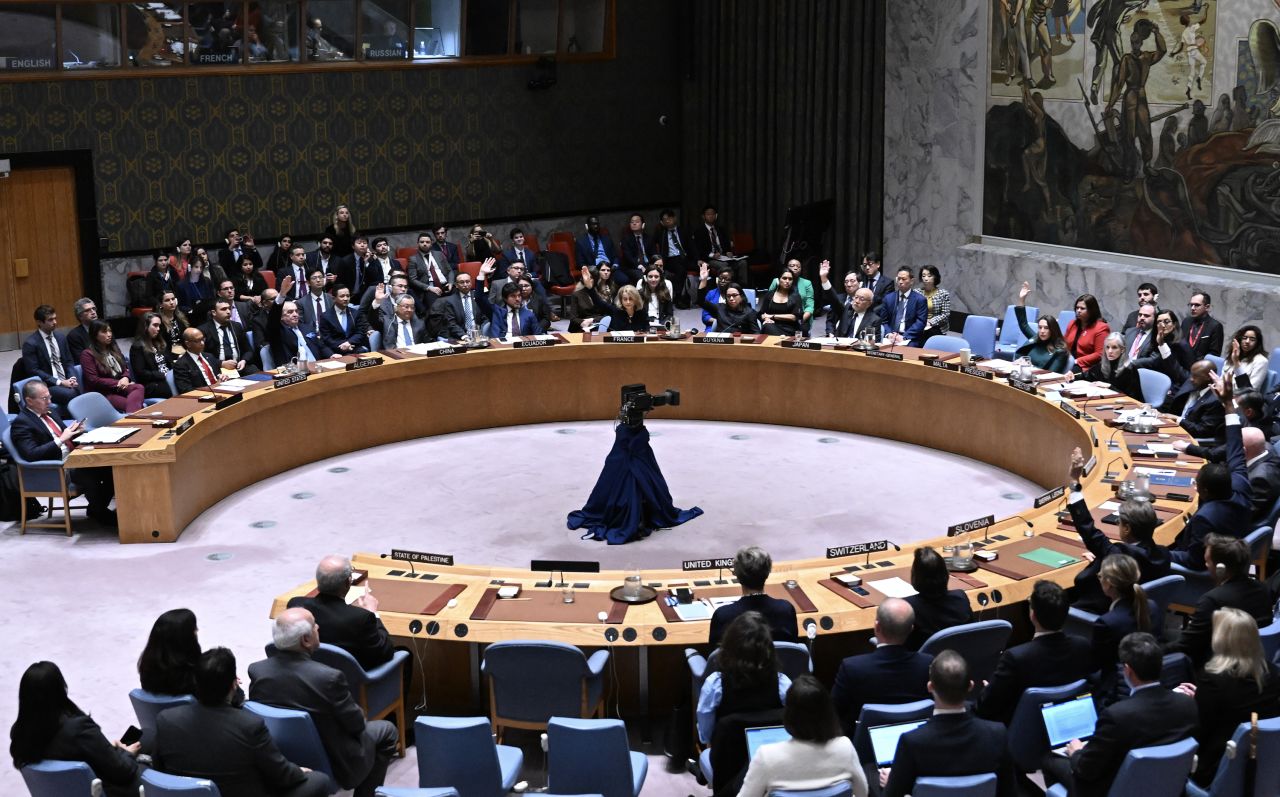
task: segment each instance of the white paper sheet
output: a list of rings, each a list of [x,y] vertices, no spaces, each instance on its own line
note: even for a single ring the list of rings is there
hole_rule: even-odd
[[[876,580],[870,580],[866,582],[867,586],[873,587],[888,597],[905,598],[917,594],[916,590],[910,583],[899,577],[891,577],[891,578]]]
[[[698,599],[688,604],[677,604],[674,608],[677,615],[683,621],[693,621],[709,619],[713,613],[711,607]]]

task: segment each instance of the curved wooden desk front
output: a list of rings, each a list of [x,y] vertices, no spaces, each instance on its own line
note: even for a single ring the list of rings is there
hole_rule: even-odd
[[[296,386],[247,393],[241,403],[216,412],[199,412],[190,431],[168,441],[152,440],[136,449],[75,452],[76,465],[113,465],[123,542],[173,541],[198,513],[241,488],[288,469],[358,449],[432,435],[500,426],[614,418],[621,384],[643,381],[653,391],[674,387],[682,390],[682,405],[661,410],[658,417],[779,424],[878,436],[951,452],[993,464],[1044,486],[1061,484],[1067,452],[1074,446],[1098,453],[1099,465],[1085,481],[1089,505],[1096,506],[1112,494],[1099,480],[1109,461],[1128,458],[1128,451],[1106,452],[1107,428],[1071,417],[1055,404],[993,382],[912,362],[887,361],[849,352],[786,350],[769,341],[760,345],[720,346],[653,342],[640,345],[573,343],[535,349],[496,349],[449,357],[390,360],[377,368],[317,375]],[[382,612],[388,628],[397,635],[427,634],[416,621],[427,619],[436,638],[485,642],[513,636],[538,636],[589,645],[605,644],[607,628],[623,632],[615,644],[687,644],[705,641],[706,623],[667,623],[656,604],[630,608],[623,625],[592,623],[509,623],[469,619],[493,578],[530,584],[543,578],[518,569],[461,566],[435,569],[443,580],[466,585],[455,605],[429,617]],[[801,617],[818,620],[821,634],[871,628],[873,611],[857,607],[817,583],[858,558],[834,562],[823,559],[776,563],[774,581],[795,577],[818,611]],[[1024,600],[1033,582],[980,571],[987,588],[969,590],[976,608]],[[1056,529],[1055,503],[1022,512],[1039,533]],[[287,434],[323,418],[343,418],[343,434]],[[402,565],[364,554],[357,565],[377,576]],[[646,571],[648,582],[689,582],[691,575],[674,571]],[[605,591],[622,582],[622,572],[592,576],[593,590]],[[1013,517],[990,530],[1020,538],[1024,523]],[[314,587],[305,584],[276,599],[275,610]],[[1053,570],[1052,577],[1067,584],[1081,565]],[[848,540],[814,539],[814,554]],[[912,545],[900,553],[887,558],[906,566]],[[1181,525],[1174,519],[1161,528],[1167,538]],[[208,467],[235,456],[238,468]],[[1193,505],[1169,503],[1178,512],[1192,511]],[[1102,438],[1095,448],[1089,426]],[[451,552],[465,563],[466,549]]]

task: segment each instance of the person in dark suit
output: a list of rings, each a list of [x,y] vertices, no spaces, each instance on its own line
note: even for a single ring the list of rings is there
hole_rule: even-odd
[[[178,292],[179,277],[177,271],[173,268],[168,253],[160,252],[155,255],[153,267],[149,270],[146,279],[146,293],[153,305],[157,305],[163,293],[169,291]]]
[[[1128,360],[1132,363],[1150,351],[1155,331],[1155,318],[1158,307],[1152,303],[1141,306],[1136,312],[1134,323],[1126,326],[1123,336],[1125,350]]]
[[[324,276],[322,285],[326,287],[337,280],[337,270],[339,255],[334,254],[334,235],[322,235],[316,249],[306,255],[305,260],[305,270],[308,275],[315,270],[320,270]]]
[[[746,261],[735,256],[730,233],[718,221],[718,211],[713,205],[708,205],[702,209],[700,224],[693,224],[691,231],[691,238],[695,255],[700,262],[723,263],[732,267],[735,272],[735,281],[742,285],[749,285],[749,271]]]
[[[1264,430],[1255,426],[1244,426],[1240,429],[1250,485],[1252,506],[1252,520],[1255,524],[1266,518],[1280,493],[1280,460],[1270,448]],[[1226,457],[1226,446],[1207,447],[1189,444],[1180,440],[1172,444],[1178,449],[1213,462],[1223,462]],[[1241,403],[1242,395],[1237,397],[1237,408]],[[1256,397],[1256,392],[1250,391]]]
[[[1143,351],[1137,358],[1131,359],[1131,366],[1135,368],[1155,370],[1169,377],[1171,385],[1165,402],[1180,388],[1187,379],[1195,359],[1189,347],[1179,339],[1177,315],[1171,311],[1157,308],[1154,320],[1154,332]]]
[[[144,385],[146,398],[169,398],[172,394],[166,376],[173,369],[175,360],[161,334],[161,321],[158,314],[148,311],[140,317],[137,332],[130,350],[130,365],[136,381]]]
[[[333,292],[333,304],[321,318],[320,333],[323,344],[337,354],[342,355],[367,353],[370,349],[369,329],[366,317],[350,305],[352,292],[345,284],[337,283]]]
[[[533,312],[521,306],[522,294],[519,284],[508,281],[501,289],[501,304],[494,306],[491,318],[490,333],[492,337],[501,338],[542,334],[543,330]]]
[[[618,268],[618,257],[616,249],[610,237],[602,231],[598,217],[592,216],[586,220],[584,233],[577,238],[576,243],[577,262],[580,268],[608,262],[617,274]]]
[[[271,312],[280,294],[276,289],[268,288],[253,302],[249,303],[244,319],[246,331],[253,333],[253,345],[257,351],[269,341],[268,333],[271,317]]]
[[[829,281],[830,261],[823,260],[819,268],[820,284],[830,306],[826,321],[826,334],[830,336],[859,338],[878,334],[883,323],[880,313],[874,309],[875,297],[871,289],[861,287],[856,273],[851,271],[844,276],[843,292],[837,292]]]
[[[304,248],[300,244],[296,244],[290,249],[288,266],[276,272],[276,283],[279,291],[287,301],[301,298],[308,290],[308,285],[306,279],[308,272],[307,255]]]
[[[390,759],[395,755],[398,737],[394,724],[380,720],[369,722],[352,697],[348,683],[341,672],[311,659],[311,654],[321,644],[315,618],[306,608],[287,608],[276,619],[273,631],[275,654],[250,666],[250,699],[270,705],[307,711],[311,716],[332,766],[334,778],[342,788],[355,789],[355,797],[373,797],[375,789],[383,783]]]
[[[1199,291],[1192,295],[1188,302],[1189,313],[1181,326],[1180,340],[1186,344],[1191,351],[1194,360],[1201,360],[1207,355],[1221,356],[1225,337],[1223,325],[1211,316],[1211,297],[1207,292]]]
[[[304,769],[286,760],[271,737],[263,720],[251,712],[231,704],[238,691],[235,658],[229,649],[218,647],[202,653],[195,666],[195,703],[167,709],[158,715],[153,763],[158,770],[169,774],[212,780],[221,794],[245,797],[320,797],[328,793],[328,778],[324,774]]]
[[[690,235],[678,226],[675,210],[668,208],[661,211],[659,218],[660,224],[651,242],[652,249],[659,256],[653,263],[663,267],[666,279],[670,281],[673,287],[673,300],[677,308],[684,309],[690,306],[687,283],[689,270],[704,265],[707,261],[698,258]],[[620,275],[614,279],[621,279]]]
[[[498,258],[500,270],[504,276],[507,268],[510,264],[517,263],[522,265],[525,273],[537,281],[541,281],[541,275],[537,270],[538,261],[535,252],[525,245],[525,234],[521,228],[512,228],[509,233],[512,245],[501,251]]]
[[[1126,554],[1137,562],[1140,572],[1140,582],[1145,583],[1169,574],[1171,561],[1168,549],[1154,541],[1153,536],[1158,520],[1150,502],[1127,500],[1119,507],[1117,526],[1120,542],[1113,542],[1096,527],[1083,496],[1079,482],[1086,462],[1080,449],[1076,448],[1072,453],[1067,507],[1077,532],[1094,559],[1074,578],[1074,606],[1095,614],[1106,612],[1112,602],[1103,592],[1098,579],[1099,569],[1106,558],[1115,554]]]
[[[1136,632],[1125,637],[1120,643],[1119,658],[1123,666],[1123,676],[1131,691],[1131,696],[1104,709],[1098,719],[1093,736],[1087,743],[1073,739],[1067,746],[1068,758],[1049,753],[1045,757],[1043,771],[1048,784],[1067,784],[1069,794],[1084,797],[1103,797],[1107,795],[1124,759],[1131,750],[1177,742],[1194,735],[1198,727],[1196,706],[1191,698],[1162,687],[1159,680],[1162,663],[1160,646],[1150,633]]]
[[[1017,793],[1013,763],[1007,747],[1005,727],[999,723],[977,718],[966,709],[965,700],[973,686],[965,659],[953,650],[943,650],[930,664],[928,687],[935,701],[934,715],[923,725],[901,736],[891,768],[880,770],[880,780],[885,797],[900,797],[912,793],[918,778],[937,776],[943,777],[992,773],[997,775],[997,796],[1012,797]]]
[[[613,275],[619,284],[637,284],[642,278],[645,271],[658,257],[657,250],[645,237],[645,219],[641,213],[632,213],[628,220],[628,234],[623,236],[620,243],[621,258]]]
[[[452,291],[456,279],[457,269],[450,265],[443,253],[431,246],[429,234],[421,233],[418,239],[418,252],[408,259],[408,276],[410,287],[421,308],[421,315],[425,315],[436,300]]]
[[[871,290],[874,298],[873,309],[880,310],[885,298],[894,288],[894,281],[881,273],[881,257],[879,253],[874,251],[869,251],[864,254],[860,267],[860,286]]]
[[[767,595],[764,591],[772,566],[771,556],[760,547],[750,546],[739,550],[735,556],[733,570],[743,595],[734,603],[716,608],[710,621],[709,644],[713,647],[718,646],[725,631],[736,617],[748,611],[758,612],[771,628],[773,641],[797,642],[797,622],[795,608],[790,602]]]
[[[319,268],[312,268],[308,270],[307,281],[308,290],[306,296],[297,301],[300,315],[300,326],[305,332],[319,334],[319,320],[332,306],[332,297],[327,293],[326,276]]]
[[[77,322],[76,326],[67,332],[66,338],[73,362],[79,363],[81,353],[90,346],[91,340],[89,332],[89,327],[92,322],[99,319],[96,306],[93,300],[87,297],[83,297],[75,302],[73,310]]]
[[[1121,329],[1121,334],[1126,334],[1137,325],[1137,320],[1142,308],[1149,305],[1153,307],[1158,307],[1159,291],[1157,286],[1149,282],[1144,282],[1139,285],[1136,292],[1137,300],[1137,308],[1129,313]]]
[[[835,678],[832,699],[844,733],[852,737],[863,706],[868,703],[900,704],[928,698],[929,694],[927,687],[932,656],[909,650],[904,645],[912,630],[914,615],[909,603],[899,598],[888,598],[877,607],[874,628],[877,647],[873,652],[848,657],[841,662]]]
[[[339,257],[334,267],[335,279],[327,285],[331,294],[335,291],[338,284],[346,285],[351,291],[351,296],[359,296],[365,287],[380,281],[381,265],[370,255],[368,238],[362,234],[358,234],[353,241],[353,250],[351,254]]]
[[[994,673],[980,695],[975,708],[976,716],[1008,724],[1021,697],[1027,688],[1057,686],[1088,677],[1094,669],[1090,644],[1087,640],[1062,633],[1069,607],[1064,589],[1055,583],[1043,580],[1035,582],[1028,604],[1030,620],[1035,630],[1035,636],[1028,642],[1008,648],[1001,654]]]
[[[73,370],[75,363],[71,358],[69,345],[64,335],[57,332],[58,320],[56,310],[50,305],[42,304],[35,308],[34,315],[38,328],[24,340],[22,347],[23,364],[27,374],[38,377],[49,389],[55,403],[64,408],[71,399],[80,394],[80,385]]]
[[[414,344],[426,342],[426,323],[416,315],[416,301],[412,295],[407,293],[394,300],[394,316],[387,321],[382,331],[382,349],[391,349],[408,348]]]
[[[1215,377],[1214,387],[1223,402],[1230,405],[1232,410],[1225,418],[1227,454],[1227,463],[1209,462],[1201,466],[1196,478],[1199,507],[1170,547],[1171,561],[1195,570],[1203,570],[1203,542],[1208,534],[1217,533],[1232,537],[1243,537],[1247,532],[1252,510],[1252,496],[1242,439],[1239,416],[1236,412],[1230,386]]]
[[[85,430],[83,423],[77,420],[69,426],[65,425],[61,416],[51,408],[51,395],[48,387],[40,380],[31,380],[23,386],[23,398],[26,406],[10,423],[11,438],[18,455],[29,461],[52,460],[62,461],[75,446],[71,439]],[[115,512],[108,508],[114,494],[114,488],[111,467],[98,468],[74,468],[66,471],[66,477],[82,491],[88,502],[87,516],[106,526],[114,528],[117,524]]]
[[[725,281],[722,286],[712,289],[719,292],[718,301],[711,299],[711,291],[707,287],[708,267],[704,264],[700,269],[697,299],[698,306],[703,310],[703,315],[713,318],[714,328],[708,323],[708,330],[720,333],[731,333],[736,332],[751,335],[761,332],[761,325],[755,309],[750,306],[746,298],[744,289],[737,282]],[[731,277],[731,270],[725,269],[720,275]]]
[[[249,235],[242,236],[238,229],[234,228],[227,231],[225,239],[226,248],[219,250],[217,254],[218,264],[222,271],[222,277],[236,272],[235,264],[241,256],[251,259],[257,269],[263,268],[263,260],[256,247],[253,237]]]
[[[1162,632],[1162,616],[1156,603],[1148,598],[1139,581],[1139,569],[1136,560],[1126,554],[1118,553],[1106,557],[1098,573],[1098,579],[1106,597],[1113,602],[1093,623],[1091,644],[1093,664],[1097,672],[1095,692],[1099,697],[1099,705],[1108,705],[1120,697],[1117,693],[1121,680],[1118,665],[1118,653],[1120,641],[1129,634],[1138,631]]]
[[[55,663],[42,660],[29,666],[20,679],[17,716],[11,729],[11,755],[16,768],[46,760],[65,760],[86,762],[102,782],[108,797],[137,797],[142,771],[136,759],[140,749],[138,741],[130,745],[108,741],[98,724],[69,698],[66,681]]]
[[[885,295],[880,309],[885,337],[890,338],[897,343],[917,347],[923,346],[923,333],[927,320],[927,301],[923,295],[912,289],[914,282],[914,273],[909,267],[903,267],[898,270],[895,281],[896,290]]]
[[[267,336],[274,362],[280,365],[287,364],[295,358],[300,362],[313,362],[334,357],[333,351],[326,346],[318,333],[303,329],[300,324],[300,312],[297,304],[294,300],[271,305]]]
[[[301,607],[311,612],[319,626],[321,642],[339,647],[352,654],[363,669],[370,670],[390,660],[394,651],[387,631],[377,616],[378,600],[369,590],[348,605],[347,594],[351,587],[352,571],[350,560],[339,555],[330,555],[321,560],[316,569],[317,594],[313,597],[297,596],[288,601],[288,608]]]
[[[205,324],[197,328],[203,333],[206,343],[212,346],[211,356],[225,369],[238,371],[242,376],[255,373],[259,370],[253,362],[256,354],[250,344],[244,327],[231,319],[232,304],[225,299],[218,299],[214,303],[210,318]]]
[[[434,305],[428,325],[428,334],[440,338],[460,340],[468,337],[468,332],[473,326],[479,333],[483,333],[483,326],[493,317],[493,309],[486,296],[484,277],[488,276],[482,270],[480,282],[474,283],[471,275],[461,271],[455,279],[455,291]]]
[[[194,389],[214,385],[227,379],[221,372],[221,364],[214,355],[206,351],[206,334],[199,328],[192,327],[183,331],[183,343],[186,353],[175,360],[174,367],[174,381],[177,393],[181,395]]]
[[[918,593],[906,598],[914,612],[914,629],[905,644],[911,650],[918,650],[927,639],[938,631],[973,621],[974,616],[967,596],[962,589],[948,590],[949,576],[944,560],[933,547],[925,546],[915,550],[911,572],[911,585]]]
[[[401,295],[410,294],[408,279],[404,272],[396,271],[386,284],[379,283],[367,289],[360,302],[360,309],[365,315],[371,329],[383,330],[388,322],[395,317],[395,302]]]
[[[434,234],[435,240],[432,247],[444,253],[446,259],[452,268],[457,269],[461,261],[461,250],[457,245],[447,240],[448,229],[443,225],[438,224],[434,226]]]
[[[1186,653],[1196,667],[1203,665],[1210,653],[1214,612],[1223,607],[1237,608],[1254,618],[1258,627],[1268,626],[1272,621],[1272,602],[1266,585],[1249,575],[1251,553],[1242,539],[1211,533],[1205,540],[1205,562],[1216,585],[1203,594],[1197,602],[1194,613],[1176,641],[1166,646],[1166,653]]]
[[[1222,436],[1225,411],[1222,403],[1212,389],[1211,378],[1214,374],[1213,365],[1209,360],[1199,360],[1192,365],[1189,377],[1171,393],[1166,401],[1161,407],[1162,411],[1179,416],[1179,425],[1193,437],[1218,439]]]

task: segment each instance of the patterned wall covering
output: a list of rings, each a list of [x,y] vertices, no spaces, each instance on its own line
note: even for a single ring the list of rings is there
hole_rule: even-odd
[[[93,152],[100,232],[114,253],[172,245],[187,235],[202,243],[219,241],[226,227],[248,225],[258,238],[319,233],[336,203],[350,203],[360,229],[386,228],[448,220],[538,216],[592,208],[654,205],[680,194],[679,159],[652,158],[653,153],[680,151],[680,110],[674,0],[618,0],[618,58],[604,62],[559,64],[558,85],[547,91],[528,91],[532,66],[415,69],[252,76],[90,80],[0,84],[0,153],[89,148]]]

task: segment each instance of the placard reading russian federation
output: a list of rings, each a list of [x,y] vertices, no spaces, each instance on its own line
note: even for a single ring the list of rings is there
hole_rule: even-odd
[[[826,555],[828,559],[840,558],[849,556],[862,555],[887,551],[889,547],[889,540],[878,540],[869,542],[832,547],[828,547]]]

